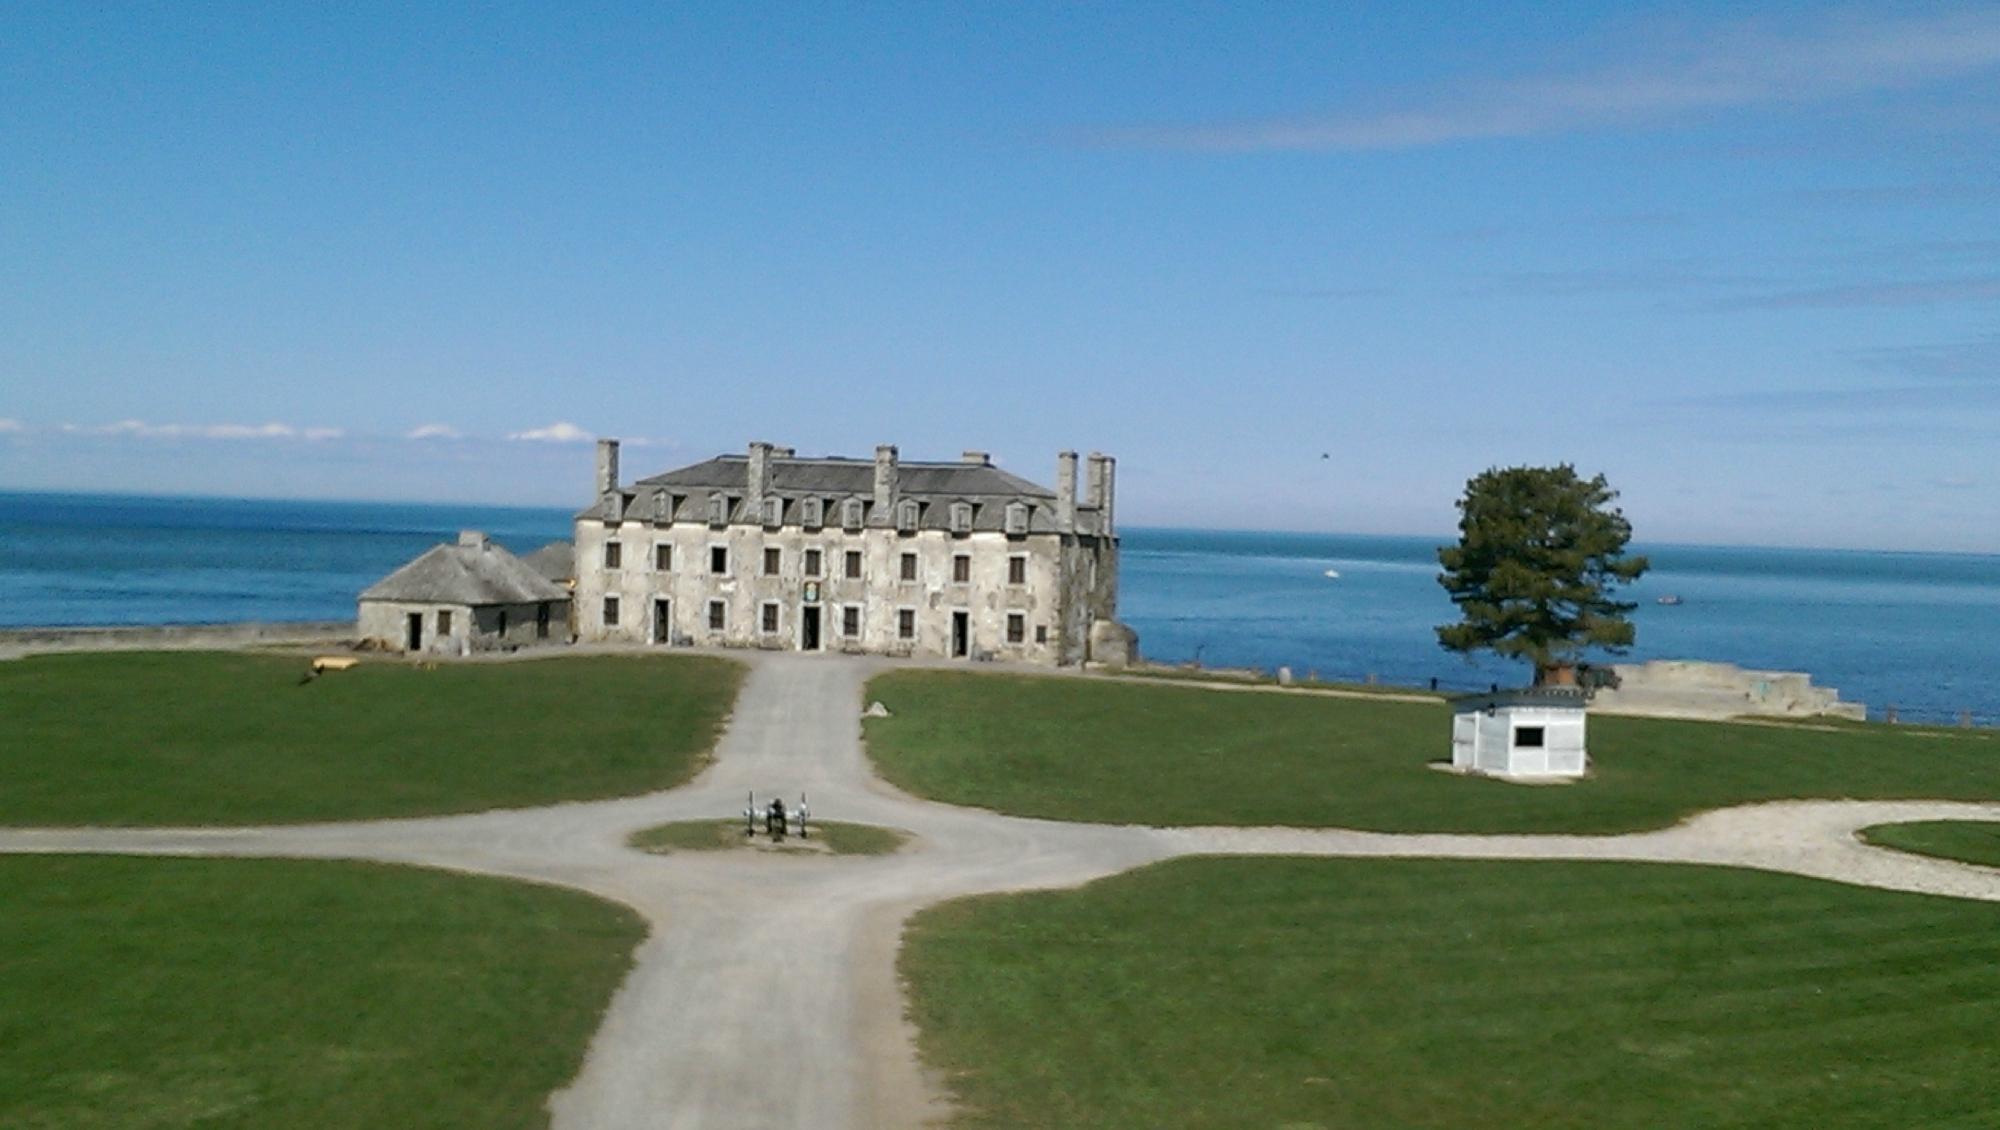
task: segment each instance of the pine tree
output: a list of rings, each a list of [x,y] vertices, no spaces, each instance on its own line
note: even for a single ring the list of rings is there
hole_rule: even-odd
[[[1601,474],[1585,481],[1567,464],[1552,468],[1522,467],[1489,470],[1468,481],[1460,508],[1460,544],[1439,548],[1440,582],[1460,611],[1462,621],[1436,628],[1441,647],[1467,653],[1486,648],[1503,657],[1526,659],[1534,664],[1536,685],[1574,683],[1575,666],[1589,648],[1620,653],[1634,642],[1634,627],[1626,617],[1637,605],[1613,599],[1617,587],[1634,581],[1649,568],[1646,557],[1624,555],[1632,531],[1621,511],[1609,505],[1618,497]]]

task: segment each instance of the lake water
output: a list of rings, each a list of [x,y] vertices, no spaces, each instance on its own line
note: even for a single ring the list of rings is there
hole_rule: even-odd
[[[570,511],[554,509],[0,493],[0,626],[91,625],[347,619],[359,590],[461,528],[481,528],[518,553],[569,537]],[[2000,723],[2000,556],[1651,545],[1653,570],[1635,587],[1637,644],[1628,658],[1708,658],[1770,669],[1801,670],[1877,712],[1892,703],[1906,720],[1950,721],[1967,709],[1984,725]],[[1153,660],[1315,672],[1322,677],[1468,688],[1523,680],[1523,666],[1490,660],[1471,662],[1438,649],[1432,628],[1452,618],[1452,607],[1436,581],[1435,538],[1129,529],[1122,531],[1121,616],[1140,632],[1142,653]],[[1655,598],[1671,592],[1684,602],[1662,607]]]

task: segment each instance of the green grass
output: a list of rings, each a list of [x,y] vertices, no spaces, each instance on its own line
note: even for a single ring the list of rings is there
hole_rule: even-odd
[[[1779,1128],[1990,1127],[2000,1116],[2000,907],[1733,870],[1664,865],[1352,860],[1198,860],[1167,863],[1075,891],[981,898],[923,911],[911,922],[901,958],[926,1063],[951,1081],[965,1127],[1311,1127],[1346,1130]]]
[[[2000,868],[2000,822],[1941,820],[1877,825],[1861,829],[1859,835],[1869,844],[1917,854]]]
[[[722,660],[698,657],[563,657],[520,662],[443,664],[431,669],[374,661],[300,685],[306,658],[238,653],[103,653],[44,656],[0,664],[0,716],[8,751],[0,763],[0,825],[134,825],[284,823],[458,812],[635,794],[684,782],[702,767],[734,698],[742,668]]]
[[[635,913],[583,895],[531,885],[412,869],[325,862],[51,857],[0,857],[0,1124],[14,1130],[154,1130],[158,1128],[501,1128],[546,1126],[545,1097],[571,1079],[645,928]]]
[[[1592,777],[1564,787],[1531,787],[1432,771],[1426,763],[1449,758],[1450,713],[1443,704],[1207,690],[1170,685],[916,670],[888,673],[870,682],[866,697],[885,703],[892,716],[865,720],[868,751],[885,777],[904,789],[940,800],[1054,819],[1137,823],[1332,826],[1392,831],[1618,832],[1663,826],[1698,811],[1751,801],[1798,797],[2000,799],[2000,735],[1990,731],[1908,731],[1882,726],[1836,727],[1834,733],[1788,727],[1596,716],[1588,722]]]
[[[789,837],[782,845],[774,845],[760,833],[757,837],[746,837],[741,820],[676,822],[648,828],[632,834],[627,840],[633,847],[660,855],[681,851],[705,851],[763,849],[839,855],[872,855],[894,853],[909,839],[908,834],[895,829],[839,822],[812,822],[808,838]]]

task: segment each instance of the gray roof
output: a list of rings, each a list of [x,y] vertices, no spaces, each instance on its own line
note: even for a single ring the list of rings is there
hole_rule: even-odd
[[[1583,688],[1568,686],[1545,686],[1541,687],[1517,688],[1455,696],[1449,700],[1456,713],[1468,713],[1482,711],[1488,708],[1533,707],[1585,709],[1589,700],[1589,692]]]
[[[476,606],[568,601],[570,592],[542,576],[506,549],[483,539],[473,544],[438,544],[361,593],[359,600],[449,604]]]
[[[987,463],[898,461],[896,498],[919,504],[918,529],[949,530],[951,503],[964,502],[973,506],[973,531],[1004,531],[1007,505],[1018,502],[1029,506],[1029,533],[1057,533],[1056,492]],[[718,492],[726,496],[728,522],[753,522],[748,496],[748,456],[727,454],[638,481],[624,489],[626,516],[640,520],[709,521],[709,498]],[[875,465],[872,460],[833,457],[801,458],[773,456],[769,459],[769,494],[784,503],[783,524],[798,524],[797,502],[817,497],[824,506],[823,525],[835,528],[842,526],[841,503],[856,498],[864,505],[864,523],[893,524],[893,516],[876,514],[873,499]],[[1096,533],[1100,519],[1095,508],[1078,504],[1077,532]],[[602,498],[577,517],[604,517]]]
[[[574,548],[572,543],[565,541],[550,542],[520,559],[544,579],[560,584],[574,579]]]

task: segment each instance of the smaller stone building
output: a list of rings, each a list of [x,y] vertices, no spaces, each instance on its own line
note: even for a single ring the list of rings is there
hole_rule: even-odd
[[[1453,701],[1452,766],[1457,771],[1513,778],[1580,777],[1588,765],[1586,746],[1586,693],[1581,688],[1552,686],[1459,697]]]
[[[358,636],[362,641],[391,651],[453,655],[553,642],[568,642],[570,590],[545,578],[525,562],[477,531],[464,531],[455,544],[437,545],[359,594]]]

